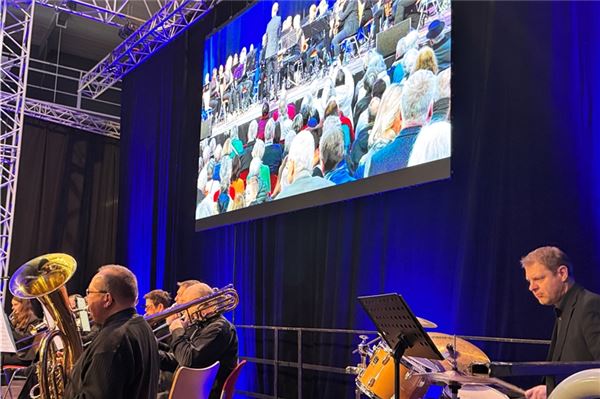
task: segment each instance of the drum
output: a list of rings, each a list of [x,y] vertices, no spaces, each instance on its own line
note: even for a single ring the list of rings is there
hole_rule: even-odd
[[[508,396],[492,388],[486,386],[480,385],[463,385],[461,389],[458,390],[458,397],[462,399],[508,399]],[[453,396],[447,386],[444,390],[444,398],[450,398]]]
[[[392,354],[385,344],[380,343],[375,349],[369,365],[359,373],[356,383],[360,390],[366,395],[372,398],[387,399],[391,399],[394,394],[394,362]],[[401,364],[400,367],[400,399],[413,399],[422,398],[429,388],[429,384],[424,377],[415,376],[408,368]]]

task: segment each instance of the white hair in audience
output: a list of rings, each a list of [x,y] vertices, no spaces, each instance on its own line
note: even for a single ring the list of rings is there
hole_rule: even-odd
[[[215,160],[220,161],[222,153],[222,148],[221,144],[218,144],[215,148],[213,153]]]
[[[216,140],[215,138],[211,138],[209,142],[209,146],[211,150],[211,154],[212,152],[213,154],[216,147]]]
[[[252,152],[252,157],[255,158],[262,160],[265,150],[265,144],[262,139],[257,139],[254,145]]]
[[[413,146],[407,165],[411,166],[449,157],[451,154],[451,123],[444,121],[424,126],[421,130]]]
[[[249,143],[255,140],[257,135],[258,129],[258,122],[254,119],[249,123],[248,130],[247,139],[248,143]]]
[[[437,78],[437,88],[438,86],[437,95],[437,99],[446,98],[450,98],[451,94],[451,69],[450,67],[438,73]]]
[[[377,74],[387,70],[384,58],[379,52],[374,49],[369,51],[368,58],[367,70],[373,71]]]
[[[273,141],[275,133],[275,122],[273,119],[269,119],[266,124],[265,129],[264,135],[265,139],[265,144],[270,145],[268,144],[273,144]]]
[[[396,49],[395,58],[398,59],[402,57],[406,51],[406,42],[405,37],[404,37],[397,41]]]
[[[230,138],[235,139],[239,138],[238,131],[238,127],[239,126],[235,125],[230,129]]]
[[[220,186],[222,192],[227,192],[231,182],[232,168],[232,160],[229,156],[225,156],[221,161],[221,165],[219,173],[220,179]]]
[[[198,176],[197,183],[197,188],[200,192],[204,192],[206,185],[208,181],[207,169],[207,165],[201,169],[201,170]]]
[[[403,38],[405,42],[405,50],[407,51],[410,49],[415,48],[416,50],[418,43],[418,31],[416,30],[412,30]]]
[[[401,106],[403,123],[418,123],[423,124],[427,122],[428,112],[433,103],[437,90],[437,80],[435,75],[429,70],[420,70],[411,74],[404,84],[403,88]]]
[[[374,144],[387,139],[386,133],[393,125],[396,119],[400,117],[400,105],[404,95],[402,87],[398,84],[391,84],[386,90],[383,95],[379,104],[379,108],[375,119],[371,133],[369,136],[368,143],[369,149]]]
[[[315,147],[314,140],[312,133],[306,130],[303,130],[295,136],[291,144],[288,156],[288,162],[293,160],[296,174],[301,170],[305,170],[312,173],[312,164]]]
[[[202,156],[205,164],[209,161],[211,153],[211,150],[209,146],[205,146],[203,150],[203,152]]]
[[[321,161],[326,165],[328,170],[332,169],[338,163],[343,159],[344,153],[344,140],[341,122],[338,116],[328,116],[323,123],[323,132],[319,142],[319,149]]]
[[[413,70],[416,64],[416,62],[418,55],[418,50],[414,48],[411,48],[405,52],[403,59],[403,64],[405,72],[410,74]]]
[[[258,176],[260,172],[260,169],[262,165],[262,161],[258,158],[253,158],[250,164],[248,173],[247,178],[250,178],[254,176]]]

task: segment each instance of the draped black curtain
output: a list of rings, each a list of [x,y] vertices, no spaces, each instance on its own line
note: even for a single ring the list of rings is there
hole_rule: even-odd
[[[600,238],[600,145],[598,52],[595,44],[600,32],[594,19],[600,9],[597,2],[454,2],[453,6],[453,52],[452,115],[453,132],[452,177],[448,180],[196,233],[194,231],[194,209],[200,118],[202,47],[205,34],[243,4],[227,2],[125,79],[123,102],[123,145],[118,257],[136,271],[145,290],[159,286],[172,291],[177,280],[197,277],[217,287],[233,282],[240,293],[240,305],[231,316],[237,324],[274,325],[338,328],[373,328],[355,300],[358,295],[394,292],[403,294],[417,315],[434,320],[444,333],[549,339],[553,322],[551,309],[541,307],[527,291],[518,259],[536,246],[551,244],[560,246],[575,260],[577,280],[592,290],[600,291],[600,256],[596,248]],[[310,334],[303,339],[303,361],[342,367],[358,362],[350,352],[357,338]],[[346,397],[352,394],[352,377],[305,371],[302,382],[304,397]],[[482,344],[492,360],[540,360],[545,358],[545,346]],[[240,329],[241,355],[274,357],[272,335]],[[271,393],[272,367],[247,367],[239,388]],[[295,369],[287,369],[279,378],[279,396],[296,397]],[[296,361],[295,336],[281,336],[278,357],[284,360]],[[520,380],[524,387],[536,381]]]
[[[54,252],[63,252],[71,255],[78,261],[78,270],[68,285],[69,292],[83,293],[98,266],[115,261],[115,249],[117,226],[119,168],[119,147],[118,140],[39,120],[26,118],[22,138],[20,163],[11,249],[10,268],[11,273],[23,263],[39,255]]]

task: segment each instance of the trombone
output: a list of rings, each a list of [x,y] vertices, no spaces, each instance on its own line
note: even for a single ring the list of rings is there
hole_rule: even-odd
[[[197,319],[204,320],[212,318],[235,309],[239,302],[239,297],[232,283],[220,289],[217,289],[212,293],[206,296],[198,298],[186,303],[180,304],[175,304],[163,311],[149,316],[144,316],[145,320],[152,326],[158,325],[169,317],[177,314],[182,319],[187,317],[188,320]],[[155,333],[162,329],[166,326],[162,324],[154,329]],[[165,335],[161,340],[169,336]]]

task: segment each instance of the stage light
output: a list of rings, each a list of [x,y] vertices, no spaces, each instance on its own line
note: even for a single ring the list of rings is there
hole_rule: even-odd
[[[124,25],[120,27],[119,32],[119,37],[123,39],[124,40],[126,39],[138,29],[137,25],[130,21],[127,21]]]

